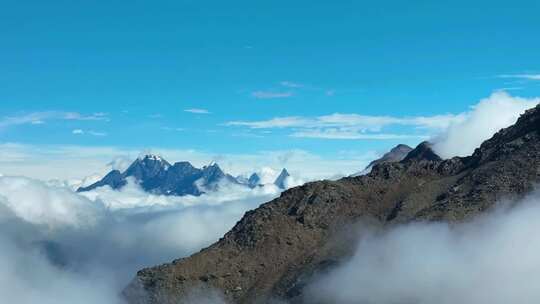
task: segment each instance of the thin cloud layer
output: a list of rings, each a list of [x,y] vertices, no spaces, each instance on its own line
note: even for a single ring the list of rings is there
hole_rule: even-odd
[[[27,113],[19,115],[13,116],[8,116],[0,119],[0,129],[19,125],[32,124],[36,125],[44,123],[49,120],[62,120],[85,121],[107,121],[110,119],[106,113],[96,113],[87,115],[76,112],[47,111],[44,112],[37,112]]]
[[[252,97],[259,99],[273,99],[288,98],[293,96],[295,94],[292,92],[288,92],[268,91],[256,91],[251,93]]]
[[[278,117],[267,120],[257,121],[231,121],[225,124],[232,127],[243,127],[251,129],[285,129],[290,131],[289,136],[303,138],[369,140],[382,140],[405,139],[415,138],[421,140],[426,138],[433,133],[439,133],[448,128],[450,125],[461,122],[464,118],[464,114],[452,114],[429,116],[405,117],[381,116],[374,116],[355,114],[334,113],[334,114],[312,117],[293,116],[285,117]],[[385,131],[387,128],[398,127],[409,127],[409,133],[396,133]]]
[[[502,78],[512,78],[517,79],[532,80],[536,80],[534,81],[540,80],[540,74],[504,74],[497,77]]]
[[[192,108],[188,109],[185,109],[184,112],[186,112],[196,114],[212,114],[207,109],[197,108]]]

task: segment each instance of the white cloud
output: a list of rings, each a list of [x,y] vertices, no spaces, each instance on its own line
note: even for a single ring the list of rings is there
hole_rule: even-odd
[[[126,148],[102,146],[94,147],[67,145],[29,145],[13,143],[0,144],[0,174],[11,175],[23,175],[43,180],[60,179],[80,182],[85,177],[98,175],[103,176],[112,169],[125,170],[130,163],[139,156],[140,152],[149,149],[141,148]],[[159,148],[151,148],[156,151],[170,162],[183,161],[190,161],[194,166],[199,167],[206,165],[212,161],[216,161],[225,172],[235,175],[243,174],[248,175],[262,167],[281,168],[285,167],[298,178],[309,180],[349,175],[365,167],[376,155],[373,151],[340,155],[324,156],[297,149],[270,151],[262,151],[250,154],[220,154],[203,151]],[[84,162],[84,166],[79,165]]]
[[[368,131],[378,131],[387,126],[395,125],[408,126],[412,126],[425,129],[434,129],[438,130],[447,128],[450,124],[464,120],[463,114],[454,115],[452,114],[429,116],[407,117],[402,118],[389,116],[374,116],[355,114],[350,114],[334,113],[334,114],[312,117],[291,116],[287,117],[278,117],[267,120],[259,121],[232,121],[225,124],[229,126],[243,126],[255,129],[290,128],[312,128],[345,127],[354,127],[359,130]]]
[[[105,113],[96,113],[88,115],[83,114],[76,112],[48,111],[38,112],[26,113],[18,115],[12,116],[7,116],[3,118],[0,118],[0,129],[20,125],[31,124],[36,125],[43,124],[49,120],[67,120],[90,121],[109,121],[108,115]]]
[[[93,135],[91,136],[103,137],[109,135],[105,132],[95,131],[90,130],[89,132],[88,130],[88,134]]]
[[[72,303],[95,304],[99,303],[120,304],[119,293],[141,268],[151,266],[189,255],[214,242],[235,224],[246,211],[276,197],[279,193],[275,187],[267,187],[250,190],[233,185],[223,185],[222,191],[198,197],[168,197],[149,194],[132,184],[121,191],[113,191],[105,187],[82,195],[74,192],[68,187],[57,186],[22,177],[5,177],[0,177],[0,287],[3,301],[11,303],[25,303],[62,304]]]
[[[512,78],[517,79],[534,80],[540,80],[540,74],[504,74],[497,77],[502,78]]]
[[[519,117],[526,110],[535,106],[540,102],[540,98],[523,98],[510,96],[508,93],[499,91],[494,93],[487,98],[483,99],[476,105],[472,107],[471,111],[463,114],[463,120],[450,124],[446,131],[434,139],[434,149],[438,154],[444,158],[449,158],[455,156],[466,156],[472,154],[475,148],[479,147],[482,142],[490,138],[498,131],[515,123]]]
[[[280,84],[282,86],[290,88],[301,88],[305,86],[302,84],[289,81],[281,81]]]
[[[140,150],[132,150],[113,147],[96,147],[65,145],[32,145],[13,143],[0,143],[0,173],[7,175],[27,176],[43,180],[59,179],[64,180],[68,180],[81,179],[86,176],[97,174],[103,176],[111,167],[107,165],[112,160],[121,157],[128,157],[134,160]]]
[[[386,133],[368,134],[362,133],[358,130],[354,128],[340,128],[338,129],[310,130],[304,131],[298,131],[291,134],[292,137],[307,138],[329,139],[352,140],[350,139],[363,140],[395,140],[402,139],[400,140],[411,139],[427,139],[429,136],[421,135],[412,135],[396,134]]]
[[[288,98],[293,96],[294,94],[291,92],[286,92],[268,91],[256,91],[251,93],[252,97],[259,99],[273,99]]]
[[[107,136],[107,134],[106,132],[102,132],[90,130],[86,131],[81,129],[74,129],[73,131],[72,129],[72,134],[77,135],[82,135],[86,134],[98,137],[102,137]]]
[[[283,129],[289,131],[289,136],[301,138],[335,139],[350,140],[398,140],[413,139],[424,140],[432,138],[435,143],[435,148],[442,157],[463,156],[471,154],[483,141],[488,139],[497,131],[514,123],[525,110],[534,106],[540,102],[540,98],[527,98],[513,97],[503,91],[497,91],[487,98],[482,100],[469,111],[457,114],[450,114],[427,116],[399,117],[389,116],[374,116],[351,113],[347,114],[339,113],[314,117],[290,116],[258,121],[230,121],[224,125],[234,127],[241,127],[266,130],[277,129]],[[400,128],[400,132],[387,132],[387,128]]]
[[[322,277],[307,289],[308,302],[345,304],[360,303],[378,303],[382,304],[403,303],[435,303],[448,304],[452,303],[475,304],[536,303],[540,302],[540,291],[537,287],[540,283],[540,239],[536,237],[540,226],[540,222],[536,219],[540,216],[539,197],[537,193],[527,199],[514,209],[505,211],[501,210],[468,223],[456,226],[443,223],[413,223],[392,228],[386,231],[377,231],[367,232],[365,227],[354,256],[346,263]]]
[[[41,182],[21,177],[0,177],[0,204],[7,207],[18,217],[30,223],[38,225],[45,225],[52,229],[59,225],[64,226],[93,225],[97,220],[97,215],[101,210],[101,204],[93,204],[77,195],[68,189],[49,186]]]
[[[188,109],[185,109],[184,112],[186,112],[196,114],[212,114],[207,109],[197,108],[192,108]]]
[[[290,136],[297,137],[329,139],[369,139],[378,140],[401,139],[408,139],[413,138],[424,139],[434,132],[440,132],[445,129],[450,125],[460,122],[464,119],[464,114],[459,114],[455,115],[451,114],[428,116],[406,117],[378,116],[371,116],[367,115],[334,113],[334,114],[312,117],[291,116],[287,117],[278,117],[267,120],[257,121],[231,121],[225,124],[228,126],[245,127],[252,129],[291,129]],[[383,128],[392,126],[402,126],[414,127],[413,131],[418,130],[425,132],[422,134],[404,134],[381,132]]]
[[[302,117],[294,116],[288,117],[278,117],[263,121],[232,121],[225,124],[231,126],[245,126],[254,129],[284,128],[299,127],[306,125],[311,123],[311,120]]]

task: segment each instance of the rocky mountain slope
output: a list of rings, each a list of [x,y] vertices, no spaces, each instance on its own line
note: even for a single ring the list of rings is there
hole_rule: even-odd
[[[255,174],[248,180],[237,178],[223,172],[221,168],[215,163],[200,169],[193,166],[188,162],[178,162],[172,165],[164,159],[156,155],[146,155],[137,159],[130,165],[126,171],[122,172],[114,170],[109,173],[101,180],[87,187],[78,188],[78,192],[90,191],[99,187],[109,186],[113,189],[119,189],[126,185],[128,178],[133,178],[144,190],[155,194],[168,195],[192,195],[197,196],[202,194],[206,190],[215,190],[222,181],[243,185],[253,188],[259,186],[260,178]],[[287,172],[287,175],[278,177],[274,184],[285,190],[285,179],[289,176]]]
[[[362,176],[345,178],[338,181],[323,181],[310,183],[285,191],[280,197],[249,212],[218,242],[190,257],[176,260],[171,263],[139,271],[132,284],[124,292],[130,303],[181,303],[184,297],[193,287],[219,289],[231,303],[267,303],[272,298],[283,298],[292,303],[303,303],[302,287],[316,274],[338,263],[351,253],[351,242],[339,237],[344,229],[359,221],[383,227],[399,223],[422,220],[460,222],[491,208],[498,202],[509,202],[530,192],[540,179],[540,106],[526,112],[515,125],[500,131],[476,149],[473,156],[443,160],[432,151],[428,143],[421,143],[401,161],[375,165],[370,173]]]

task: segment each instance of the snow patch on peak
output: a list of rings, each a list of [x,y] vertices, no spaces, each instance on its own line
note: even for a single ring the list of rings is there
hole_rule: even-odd
[[[156,154],[151,154],[146,153],[148,154],[141,154],[138,159],[141,160],[149,159],[151,160],[160,161],[164,161],[164,159],[160,156]]]

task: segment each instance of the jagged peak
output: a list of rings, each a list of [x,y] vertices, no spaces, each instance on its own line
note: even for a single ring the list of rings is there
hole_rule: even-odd
[[[281,170],[280,177],[281,175],[285,175],[289,176],[289,173],[286,168],[284,168]]]
[[[281,172],[277,178],[276,179],[274,183],[276,186],[282,189],[284,189],[286,188],[286,184],[285,183],[287,178],[291,176],[287,170],[288,169],[283,168]]]

